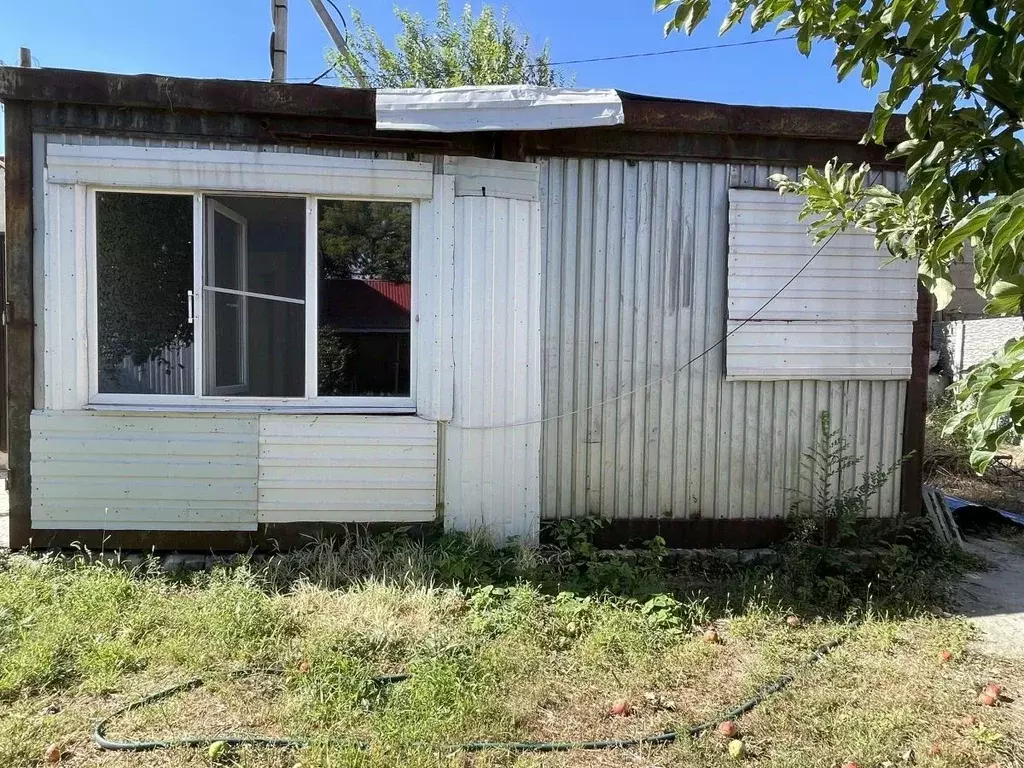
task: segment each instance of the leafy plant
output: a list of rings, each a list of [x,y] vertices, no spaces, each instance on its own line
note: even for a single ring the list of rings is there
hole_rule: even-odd
[[[1024,44],[1024,8],[1018,0],[829,0],[732,0],[719,31],[724,34],[748,17],[754,32],[774,25],[777,33],[792,34],[804,56],[820,41],[835,46],[833,65],[840,81],[858,71],[864,88],[884,84],[863,141],[893,146],[888,157],[906,162],[906,185],[898,192],[870,182],[870,167],[831,162],[821,171],[809,168],[796,180],[774,177],[781,192],[805,195],[804,215],[815,219],[810,228],[819,240],[853,225],[867,230],[897,258],[919,259],[919,275],[943,308],[951,299],[950,263],[972,255],[977,291],[989,298],[988,313],[1018,316],[1024,309]],[[655,0],[655,9],[673,11],[665,30],[691,33],[710,14],[711,0]],[[979,418],[972,432],[980,456],[991,450],[992,432],[1003,429],[998,419]],[[977,402],[988,389],[979,377],[963,387],[964,401]],[[1024,349],[1014,345],[994,365],[1012,366]],[[893,114],[906,107],[905,132],[897,126],[888,131]],[[1011,414],[1019,429],[1022,410]]]
[[[485,4],[476,18],[468,2],[459,18],[452,17],[448,0],[438,0],[436,20],[428,21],[418,14],[396,7],[395,14],[403,30],[396,37],[394,48],[389,47],[372,27],[353,9],[352,16],[355,33],[347,57],[334,50],[327,59],[335,68],[343,85],[358,85],[361,76],[373,88],[435,88],[478,85],[532,84],[544,86],[559,85],[562,78],[550,64],[549,50],[546,44],[536,53],[531,52],[531,39],[507,19],[507,9],[503,9],[499,18],[491,6]]]
[[[958,411],[945,425],[943,434],[949,437],[966,434],[971,444],[970,464],[979,475],[985,472],[1003,444],[1018,441],[1024,432],[1024,339],[1009,340],[1001,352],[976,366],[962,379],[953,385],[952,392]]]
[[[845,478],[863,459],[852,454],[849,441],[840,429],[833,429],[829,411],[819,413],[819,434],[801,459],[801,475],[811,488],[811,496],[803,496],[799,489],[791,489],[791,493],[800,495],[791,506],[799,537],[807,541],[815,541],[821,546],[836,546],[854,538],[856,522],[868,516],[870,500],[890,481],[907,457],[902,458],[887,467],[881,463],[862,474],[859,484],[852,486],[843,485]]]

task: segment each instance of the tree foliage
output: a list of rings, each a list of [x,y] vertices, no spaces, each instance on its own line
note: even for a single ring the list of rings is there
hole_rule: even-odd
[[[370,87],[391,88],[434,88],[481,85],[530,84],[548,86],[560,85],[561,76],[549,64],[549,50],[546,44],[535,54],[531,49],[531,38],[508,20],[506,8],[497,16],[492,6],[484,5],[478,17],[474,16],[470,4],[465,6],[459,18],[452,16],[448,0],[438,0],[437,19],[430,22],[417,13],[395,7],[395,14],[402,27],[392,49],[354,9],[352,19],[355,30],[347,56],[334,51],[328,57],[343,85],[356,86],[362,73]]]
[[[899,258],[918,259],[921,280],[936,296],[940,309],[951,299],[950,263],[973,256],[976,289],[989,299],[989,313],[1012,316],[1024,313],[1024,6],[1016,0],[731,0],[719,32],[725,33],[748,18],[754,32],[773,25],[778,33],[795,34],[797,48],[807,56],[815,43],[828,42],[835,46],[833,64],[840,81],[857,72],[865,88],[883,84],[864,142],[883,143],[893,114],[906,108],[905,133],[888,155],[906,162],[906,186],[900,192],[869,184],[870,168],[832,163],[823,171],[809,169],[797,180],[776,177],[780,190],[805,195],[804,215],[813,219],[811,229],[819,240],[852,225],[874,232],[877,243]],[[996,371],[1024,358],[1024,345],[1010,345],[986,375],[967,378],[956,394],[965,413],[961,426],[971,432],[980,457],[995,435],[1006,436],[987,403],[1009,406],[1011,388],[1020,399],[1020,412],[1010,409],[1014,431],[1024,433],[1024,391]],[[711,0],[655,0],[655,9],[673,12],[665,30],[691,33],[711,12]]]
[[[188,321],[186,299],[193,277],[193,204],[191,196],[99,192],[96,205],[98,346],[101,374],[112,377],[127,356],[137,365],[160,358],[166,348],[191,344],[193,327]]]
[[[411,204],[405,203],[359,201],[320,201],[319,208],[318,240],[322,278],[343,278],[376,279],[397,282],[409,282],[411,258]]]

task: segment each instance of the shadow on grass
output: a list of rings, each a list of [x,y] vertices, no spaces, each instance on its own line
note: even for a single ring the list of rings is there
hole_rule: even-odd
[[[869,609],[895,617],[942,611],[963,573],[984,567],[978,558],[939,546],[922,523],[895,523],[862,536],[840,549],[795,540],[784,543],[763,562],[740,564],[735,552],[688,553],[668,550],[662,540],[632,542],[616,551],[597,550],[593,539],[602,521],[561,521],[544,532],[545,545],[533,548],[513,542],[499,547],[485,537],[462,534],[416,535],[404,530],[368,535],[357,532],[345,538],[314,541],[307,548],[274,554],[256,565],[270,590],[287,593],[303,582],[323,589],[342,589],[367,580],[461,588],[508,587],[525,583],[550,596],[563,593],[645,601],[664,595],[684,604],[698,605],[710,616],[742,613],[751,599],[803,614],[842,619]]]

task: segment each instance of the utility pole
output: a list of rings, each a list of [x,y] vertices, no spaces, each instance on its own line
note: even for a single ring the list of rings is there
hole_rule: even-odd
[[[271,0],[273,28],[270,43],[270,50],[272,71],[271,78],[272,82],[286,82],[287,74],[288,0]]]
[[[310,0],[322,23],[342,57],[349,58],[350,54],[345,37],[343,36],[335,23],[333,18],[327,10],[322,0]],[[353,67],[358,84],[362,88],[368,88],[364,75],[357,67]]]
[[[32,58],[30,49],[26,47],[20,47],[20,66],[24,68],[32,68]]]

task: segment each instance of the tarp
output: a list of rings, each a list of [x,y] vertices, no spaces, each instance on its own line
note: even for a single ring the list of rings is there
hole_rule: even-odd
[[[1018,525],[1024,526],[1024,514],[998,509],[985,504],[981,504],[957,497],[945,495],[944,499],[951,512],[966,508],[975,508],[990,509],[1001,517]]]
[[[500,86],[471,86],[443,89],[378,89],[376,93],[376,126],[377,130],[449,132],[539,130],[617,125],[624,122],[623,103],[614,89],[579,89],[546,87],[530,85],[504,85]]]

